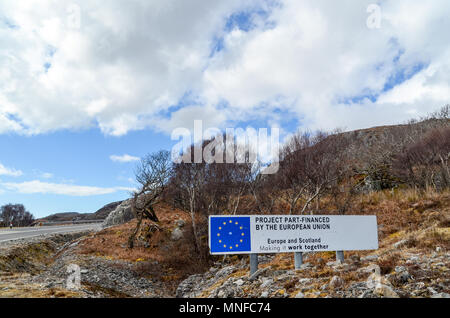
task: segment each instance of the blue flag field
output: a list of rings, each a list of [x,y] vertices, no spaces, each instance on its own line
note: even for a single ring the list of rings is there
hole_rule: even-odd
[[[232,254],[247,253],[251,251],[250,221],[250,217],[220,216],[210,216],[209,222],[210,236],[210,248],[212,254]]]

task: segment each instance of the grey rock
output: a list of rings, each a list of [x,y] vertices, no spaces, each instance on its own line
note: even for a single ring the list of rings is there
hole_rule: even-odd
[[[180,240],[183,236],[183,231],[178,227],[174,229],[171,234],[171,239],[172,241],[176,241]]]
[[[366,267],[362,268],[361,268],[357,270],[358,272],[369,273],[374,273],[379,275],[381,271],[380,266],[376,264],[372,264]]]
[[[397,278],[401,283],[405,283],[409,282],[409,281],[414,278],[409,274],[409,272],[408,271],[404,271],[400,273],[397,277]]]
[[[398,294],[389,286],[382,284],[378,284],[373,291],[375,295],[385,298],[399,298]]]
[[[344,283],[343,279],[338,276],[334,276],[331,280],[329,284],[330,284],[330,287],[334,288],[338,288],[343,286],[344,284]]]
[[[409,240],[406,239],[402,240],[394,244],[393,243],[393,247],[397,249],[405,246],[408,242],[408,241]]]
[[[437,293],[433,295],[432,294],[431,298],[450,298],[450,294],[446,293]]]
[[[363,292],[358,298],[371,298],[371,297],[373,294],[371,290],[367,290]]]
[[[217,295],[218,298],[225,298],[226,296],[225,291],[224,290],[220,290]]]
[[[416,288],[419,289],[424,289],[425,287],[425,283],[421,282],[419,282],[416,284]]]
[[[223,268],[218,271],[217,270],[216,277],[219,278],[223,278],[230,275],[235,269],[234,266],[228,266]]]
[[[403,266],[396,266],[395,268],[395,272],[400,273],[407,271],[405,270],[407,269]]]
[[[298,292],[295,296],[295,298],[304,298],[305,296],[302,292]]]
[[[117,206],[115,210],[111,212],[102,224],[103,229],[104,228],[117,225],[123,224],[131,220],[135,217],[131,209],[131,199],[123,201],[119,206]]]
[[[258,277],[266,272],[271,268],[269,267],[264,267],[266,268],[261,268],[259,269],[249,277],[249,281],[251,282],[258,278]]]
[[[366,261],[374,261],[378,260],[378,256],[376,255],[367,255],[369,256],[362,257],[361,260]]]
[[[180,228],[184,227],[186,223],[183,219],[178,219],[180,220],[175,221],[176,226]]]
[[[269,278],[263,278],[263,281],[261,285],[260,284],[260,288],[265,288],[273,283],[273,279]]]
[[[303,278],[298,280],[299,284],[306,284],[311,282],[313,280],[309,278]]]
[[[411,261],[413,263],[419,262],[420,260],[421,259],[417,256],[413,256],[409,258],[408,261]]]
[[[435,295],[439,293],[431,287],[428,287],[427,290],[433,295]]]
[[[351,284],[350,289],[359,290],[366,290],[368,286],[367,287],[367,282],[359,282]]]
[[[305,263],[301,265],[300,269],[304,270],[305,269],[309,269],[313,267],[313,265],[309,263]]]

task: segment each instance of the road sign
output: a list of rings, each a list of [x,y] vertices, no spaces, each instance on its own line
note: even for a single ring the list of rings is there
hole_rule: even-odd
[[[253,215],[249,216],[209,216],[209,245],[211,254],[236,254],[269,253],[308,252],[325,251],[366,250],[378,249],[377,223],[376,216],[357,216],[323,215],[300,216],[286,215]]]

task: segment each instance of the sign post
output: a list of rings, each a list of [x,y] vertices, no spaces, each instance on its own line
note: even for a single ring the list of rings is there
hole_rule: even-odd
[[[294,253],[296,270],[303,264],[302,253],[307,252],[336,251],[337,260],[344,262],[344,251],[355,250],[373,250],[378,249],[377,223],[376,216],[318,215],[307,216],[275,215],[225,216],[209,216],[209,245],[211,254],[215,255],[238,254],[250,254],[251,272],[256,271],[258,262],[257,254],[272,253]]]
[[[295,252],[294,255],[294,262],[295,268],[296,270],[301,269],[301,265],[303,264],[303,253],[301,252]]]
[[[258,254],[250,254],[250,275],[254,274],[258,269]]]
[[[336,261],[341,262],[339,263],[343,263],[344,261],[344,252],[342,251],[336,251]]]

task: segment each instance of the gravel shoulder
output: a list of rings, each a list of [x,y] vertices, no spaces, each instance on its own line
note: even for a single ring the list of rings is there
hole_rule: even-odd
[[[168,297],[172,296],[164,293],[164,289],[159,280],[143,277],[136,273],[135,266],[132,262],[111,259],[107,257],[92,255],[83,255],[77,252],[78,245],[88,238],[92,237],[95,232],[81,232],[42,236],[8,242],[0,246],[0,297],[43,297],[47,298],[62,297],[92,298],[129,297]],[[79,273],[79,284],[77,284],[76,277]]]

